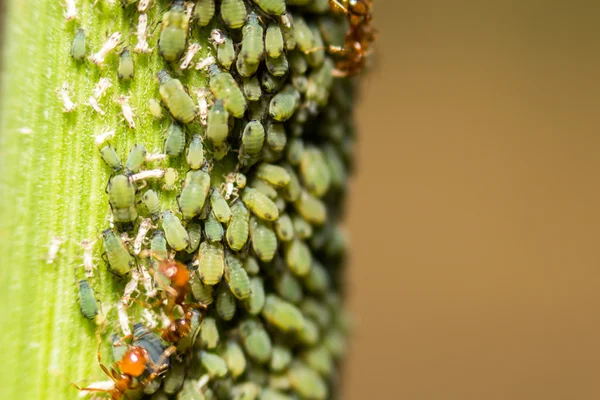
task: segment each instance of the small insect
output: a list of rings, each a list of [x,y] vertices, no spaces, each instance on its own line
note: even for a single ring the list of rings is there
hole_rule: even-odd
[[[191,169],[199,169],[203,165],[204,161],[204,152],[203,143],[200,135],[194,135],[187,150],[186,156],[186,160]]]
[[[226,321],[230,321],[234,317],[236,310],[236,302],[235,298],[229,288],[227,284],[221,283],[218,288],[217,292],[216,307],[216,311],[220,318]],[[226,356],[225,358],[229,366],[229,363]]]
[[[210,90],[217,99],[221,99],[225,108],[229,112],[236,118],[242,118],[247,108],[246,101],[243,94],[238,85],[230,73],[221,71],[218,66],[212,64],[209,70],[210,72]]]
[[[126,223],[135,221],[138,216],[135,203],[135,199],[136,189],[130,180],[124,175],[115,175],[110,179],[106,190],[108,194],[110,206],[116,223]]]
[[[262,149],[264,141],[265,133],[264,126],[260,122],[256,120],[252,120],[246,125],[242,134],[242,144],[244,153],[252,155],[258,154]]]
[[[185,363],[173,360],[171,366],[164,376],[162,383],[162,389],[164,393],[168,395],[172,395],[178,392],[183,385],[184,380],[186,375],[186,367]]]
[[[156,99],[152,98],[151,98],[148,103],[148,108],[153,117],[157,119],[162,119],[163,117],[162,108],[160,104]]]
[[[248,256],[244,261],[243,267],[249,275],[255,275],[259,273],[260,272],[260,268],[257,261],[254,257],[250,256]]]
[[[207,125],[208,110],[207,93],[206,89],[204,88],[199,88],[197,91],[198,103],[198,107],[200,119],[201,124],[205,126]]]
[[[142,249],[142,246],[145,239],[146,235],[152,226],[152,219],[146,218],[142,220],[138,229],[138,232],[134,241],[134,254],[139,255]]]
[[[290,14],[285,14],[281,16],[281,25],[282,35],[284,40],[285,50],[291,51],[295,49],[297,45],[297,42],[295,36],[293,19]]]
[[[146,11],[151,1],[152,0],[140,0],[137,8],[138,12],[142,13]]]
[[[232,214],[229,206],[227,202],[223,197],[219,190],[213,187],[210,198],[210,201],[212,212],[217,220],[222,223],[229,223]]]
[[[300,172],[304,184],[311,193],[319,197],[323,196],[327,191],[331,183],[331,177],[330,172],[324,157],[323,153],[319,148],[310,146],[304,150],[300,163]]]
[[[168,243],[174,250],[179,251],[185,249],[189,244],[189,236],[186,230],[182,225],[180,220],[169,210],[162,211],[162,224],[166,239]]]
[[[276,276],[274,282],[275,289],[278,295],[282,297],[283,299],[296,304],[302,300],[303,296],[303,291],[302,286],[300,282],[290,271],[285,270]]]
[[[163,177],[167,172],[163,169],[153,169],[151,170],[145,170],[135,174],[129,176],[129,180],[133,183],[140,181],[144,181],[150,179],[159,179]],[[145,186],[145,184],[139,186],[140,189]]]
[[[256,176],[275,186],[279,187],[283,187],[288,185],[291,179],[289,174],[286,169],[280,166],[266,163],[261,163],[256,170]]]
[[[225,108],[222,100],[216,100],[208,113],[207,120],[207,137],[211,140],[213,144],[218,145],[226,141],[229,131],[229,127],[228,122],[229,118],[229,114]]]
[[[244,93],[246,97],[249,101],[256,101],[260,100],[262,93],[260,83],[256,77],[248,78],[243,80],[243,87]]]
[[[236,68],[239,75],[246,78],[251,77],[255,75],[258,69],[259,65],[258,63],[254,64],[250,64],[244,61],[243,57],[238,57],[236,63]]]
[[[308,55],[315,47],[315,39],[313,33],[308,25],[304,19],[300,16],[295,16],[294,23],[294,36],[297,42],[297,46],[299,50]]]
[[[121,106],[123,114],[124,117],[127,122],[130,129],[135,129],[135,127],[134,116],[133,111],[128,101],[129,97],[130,96],[120,95],[117,101]]]
[[[134,78],[134,66],[131,54],[128,48],[124,48],[120,53],[119,58],[118,75],[119,79],[126,81]]]
[[[95,270],[93,255],[93,248],[95,241],[91,241],[87,239],[83,239],[80,244],[83,249],[83,264],[85,272],[86,278],[92,278],[94,274],[94,268]]]
[[[202,322],[200,329],[200,334],[199,338],[203,348],[213,349],[216,348],[219,342],[219,331],[216,324],[216,320],[211,317],[206,317]]]
[[[66,21],[70,21],[76,18],[77,18],[77,11],[76,4],[75,0],[66,0],[66,11],[64,12],[64,16],[66,20]]]
[[[85,58],[86,48],[86,41],[85,32],[83,28],[78,28],[77,32],[73,41],[71,48],[71,56],[77,61],[81,61]]]
[[[320,399],[326,399],[328,396],[328,391],[326,383],[316,371],[312,369],[302,362],[296,361],[289,367],[287,375],[292,388],[297,394],[303,398]]]
[[[214,285],[218,283],[223,275],[225,266],[223,246],[219,243],[210,243],[206,241],[200,244],[200,249],[198,253],[198,264],[199,262],[198,274],[200,278],[205,285]]]
[[[222,0],[221,7],[221,16],[223,20],[228,27],[232,29],[237,29],[243,26],[247,16],[247,12],[246,7],[243,0]]]
[[[100,151],[101,156],[104,162],[110,167],[111,167],[114,172],[118,172],[122,170],[122,166],[121,161],[114,148],[109,145],[105,145]]]
[[[99,134],[95,136],[94,141],[95,139],[95,143],[98,147],[100,146],[105,142],[112,139],[115,135],[115,131],[113,130],[106,130],[108,131],[104,131]]]
[[[241,300],[245,300],[249,298],[251,293],[251,286],[249,278],[241,260],[236,256],[230,253],[226,254],[226,263],[224,272],[224,276],[229,285],[230,290],[237,299]]]
[[[102,232],[104,240],[104,248],[110,269],[115,273],[121,276],[126,275],[132,268],[135,262],[133,258],[125,246],[121,238],[111,229],[107,229]]]
[[[296,215],[293,217],[293,221],[295,236],[299,238],[304,240],[309,239],[312,235],[313,229],[309,222],[301,216]]]
[[[288,367],[291,362],[293,358],[292,354],[289,348],[284,346],[278,345],[274,345],[273,348],[272,355],[269,366],[272,371],[278,372],[282,371]]]
[[[265,50],[263,38],[263,29],[258,20],[258,17],[253,11],[249,16],[247,21],[242,30],[242,39],[240,52],[238,56],[238,60],[242,59],[244,63],[252,65],[258,64],[262,58]]]
[[[46,256],[46,263],[48,264],[52,264],[55,260],[57,256],[60,249],[60,247],[64,241],[61,237],[57,236],[51,238],[50,243],[48,247],[48,252]]]
[[[287,142],[287,137],[284,125],[279,123],[270,122],[267,126],[266,131],[266,136],[267,142],[271,150],[276,152],[280,152],[284,150],[286,146]]]
[[[158,77],[160,84],[159,90],[164,103],[175,119],[183,123],[189,123],[195,118],[195,107],[193,101],[179,80],[171,77],[165,70],[161,70],[158,74]]]
[[[202,48],[200,44],[196,43],[194,43],[189,45],[186,53],[180,65],[180,69],[184,70],[188,68],[192,60],[197,52]]]
[[[230,340],[226,343],[223,355],[229,371],[234,379],[243,374],[246,369],[246,359],[243,351],[241,347],[238,342],[233,340]]]
[[[198,301],[204,304],[208,305],[212,304],[214,300],[213,297],[213,286],[203,284],[197,275],[198,274],[193,274],[190,279],[190,284],[193,297]]]
[[[277,121],[286,121],[294,114],[299,105],[300,95],[298,91],[291,85],[288,85],[284,88],[271,99],[269,106],[269,114]]]
[[[272,75],[277,77],[281,77],[285,76],[289,69],[289,65],[286,55],[281,56],[276,58],[267,57],[266,61],[266,65],[267,69]]]
[[[261,85],[264,90],[268,93],[274,93],[278,91],[282,86],[284,81],[282,78],[274,76],[270,72],[265,70],[261,77]]]
[[[222,358],[215,354],[203,350],[199,352],[199,358],[202,365],[206,370],[209,375],[213,378],[220,378],[224,377],[227,373],[227,366],[225,362]]]
[[[285,257],[286,263],[291,272],[298,276],[306,276],[310,271],[312,260],[312,256],[310,250],[304,241],[296,238],[285,246]]]
[[[255,361],[262,364],[267,363],[271,357],[272,349],[272,343],[269,335],[264,328],[261,323],[254,319],[247,319],[241,323],[239,328],[242,341],[248,355]]]
[[[180,196],[178,201],[180,210],[184,219],[189,220],[200,214],[204,206],[210,187],[210,175],[204,171],[200,170],[190,170],[186,176]]]
[[[204,223],[204,228],[206,239],[210,242],[220,242],[223,237],[224,231],[223,227],[220,222],[216,219],[211,212],[208,217]]]
[[[166,172],[165,170],[164,183],[163,188],[168,191],[176,189],[176,185],[178,177],[178,173],[176,169],[172,168],[167,168]]]
[[[146,32],[148,20],[147,14],[143,13],[138,16],[137,37],[138,42],[134,49],[135,52],[144,53],[148,53],[152,50],[149,46],[147,40],[147,36]]]
[[[88,104],[92,106],[99,114],[104,115],[104,112],[99,105],[98,101],[101,99],[106,91],[112,84],[108,78],[101,78],[93,90],[92,96],[88,97]]]
[[[262,10],[269,14],[276,16],[280,16],[284,14],[286,10],[286,4],[285,0],[253,0]]]
[[[145,291],[145,295],[150,298],[156,297],[157,293],[157,289],[156,288],[152,277],[145,266],[141,265],[140,268],[140,280],[143,286]]]
[[[140,274],[138,270],[134,269],[131,273],[131,277],[129,281],[125,286],[123,294],[121,298],[121,302],[126,306],[128,306],[132,300],[132,296],[137,290],[140,277]]]
[[[316,225],[321,225],[326,221],[327,215],[327,209],[324,203],[318,198],[308,192],[303,190],[294,205],[299,214],[306,220]]]
[[[265,49],[268,56],[272,58],[276,58],[280,57],[283,53],[284,47],[284,42],[280,26],[274,23],[270,23],[268,27],[265,36]]]
[[[147,153],[145,146],[142,144],[135,144],[130,151],[128,157],[125,167],[127,176],[128,175],[139,172],[139,170],[144,162],[145,162],[145,158]]]
[[[244,303],[249,314],[255,316],[259,314],[264,306],[265,298],[265,292],[263,279],[259,277],[251,277],[250,280],[250,286],[251,290],[250,297]]]
[[[248,187],[243,190],[241,198],[245,205],[257,216],[262,219],[270,221],[275,221],[279,216],[279,212],[274,202],[265,195],[256,189]]]
[[[76,104],[71,101],[69,94],[69,87],[68,83],[64,82],[62,86],[57,92],[62,101],[63,105],[63,112],[67,113],[71,112],[75,109],[76,105]]]
[[[264,262],[268,262],[272,260],[277,249],[277,243],[278,245],[276,234],[270,226],[254,217],[250,217],[250,227],[249,231],[254,251],[260,260]]]
[[[215,13],[215,0],[197,0],[194,11],[194,17],[199,27],[203,27],[208,25],[212,19]]]
[[[183,0],[175,0],[171,9],[163,15],[161,31],[158,43],[159,51],[165,60],[169,62],[178,61],[186,47],[189,21],[185,13],[184,4]]]
[[[238,201],[231,206],[231,212],[232,216],[227,228],[226,235],[227,242],[230,248],[235,251],[241,250],[248,240],[249,230],[249,213],[243,203]]]
[[[105,59],[109,52],[116,48],[121,38],[121,32],[115,32],[106,41],[98,52],[94,54],[90,57],[91,61],[100,66],[103,64]]]
[[[290,165],[284,165],[290,176],[290,182],[282,191],[283,198],[287,201],[291,202],[295,202],[300,197],[302,188],[299,179],[294,170]]]
[[[185,142],[186,138],[182,127],[178,123],[172,122],[168,129],[168,133],[165,142],[165,154],[175,157],[181,154],[185,147]]]

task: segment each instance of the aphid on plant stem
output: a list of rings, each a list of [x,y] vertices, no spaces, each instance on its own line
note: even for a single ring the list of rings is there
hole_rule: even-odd
[[[195,118],[195,108],[193,100],[185,90],[183,86],[179,80],[171,77],[165,70],[162,70],[157,74],[160,84],[159,90],[163,101],[175,119],[184,123],[189,123]]]
[[[91,61],[100,66],[104,63],[105,58],[109,52],[116,48],[121,38],[121,32],[115,32],[106,41],[98,52],[94,54],[90,57]]]
[[[201,45],[197,43],[192,43],[194,44],[190,44],[184,57],[180,65],[180,69],[184,70],[188,68],[193,58],[197,52],[201,49]]]
[[[256,101],[260,100],[262,93],[261,87],[257,77],[248,78],[244,79],[243,84],[244,93],[246,97],[250,101]]]
[[[178,173],[176,169],[172,168],[167,168],[166,172],[165,170],[164,183],[163,188],[168,191],[176,189],[176,185],[178,177]]]
[[[145,158],[147,153],[145,146],[142,144],[135,144],[129,153],[127,161],[125,166],[127,175],[138,172],[141,166],[145,162]]]
[[[126,223],[135,221],[138,216],[135,203],[135,199],[136,189],[130,180],[124,175],[116,175],[111,178],[107,186],[107,191],[111,208],[115,223]]]
[[[284,150],[287,143],[287,137],[284,125],[279,123],[269,122],[266,129],[266,134],[267,142],[269,146],[272,150],[276,152],[280,152]]]
[[[279,240],[286,242],[292,240],[294,236],[294,231],[291,219],[288,214],[282,214],[274,224],[276,234]]]
[[[208,25],[212,19],[215,13],[215,0],[197,0],[194,11],[194,17],[197,21],[198,27],[203,27]]]
[[[265,220],[274,221],[279,217],[279,213],[277,207],[274,202],[265,195],[256,189],[248,187],[244,189],[241,197],[245,205],[256,215],[260,218]]]
[[[204,149],[202,140],[200,136],[196,134],[193,136],[186,153],[186,160],[191,169],[199,169],[203,165],[204,161]]]
[[[236,302],[235,298],[233,294],[228,287],[227,283],[221,283],[217,289],[216,310],[220,318],[226,321],[230,321],[234,317],[236,310]]]
[[[262,10],[269,14],[276,16],[280,16],[284,14],[286,10],[286,4],[285,0],[253,0]]]
[[[112,139],[114,137],[115,131],[113,130],[106,130],[108,131],[104,131],[99,134],[95,136],[94,140],[96,145],[99,147],[105,142]]]
[[[256,170],[256,176],[275,186],[279,187],[283,187],[288,185],[290,181],[290,175],[283,167],[276,165],[265,163],[261,163]]]
[[[246,100],[236,81],[234,79],[230,73],[221,71],[218,66],[212,64],[209,70],[210,72],[210,90],[217,99],[221,99],[225,108],[229,112],[236,118],[242,118],[247,108]]]
[[[267,57],[266,64],[267,70],[274,76],[279,77],[283,77],[287,73],[289,66],[288,61],[286,56],[282,56],[275,58]]]
[[[72,44],[71,51],[71,55],[75,60],[80,61],[84,59],[86,52],[86,41],[85,32],[83,28],[79,28],[76,34]]]
[[[88,99],[88,104],[97,112],[102,115],[105,114],[98,102],[101,98],[105,92],[107,88],[111,86],[111,81],[107,78],[101,78],[98,83],[95,87],[92,95]]]
[[[150,170],[145,170],[140,172],[133,175],[130,175],[129,178],[132,183],[139,181],[144,181],[148,179],[159,179],[163,177],[166,173],[167,172],[163,169],[154,169]],[[145,184],[140,186],[140,188],[145,186]]]
[[[146,32],[148,19],[147,14],[143,13],[138,16],[137,37],[138,42],[134,49],[135,52],[144,53],[148,53],[152,50],[149,46],[147,40],[147,36]]]
[[[132,299],[132,295],[137,291],[140,275],[139,271],[136,269],[132,270],[130,279],[126,285],[124,289],[123,294],[121,298],[121,302],[123,302],[127,306],[129,305]]]
[[[233,340],[230,340],[226,343],[223,355],[229,371],[234,379],[243,374],[246,369],[246,359],[243,351],[241,347],[238,342]]]
[[[240,324],[240,332],[243,344],[249,356],[255,361],[262,364],[267,363],[271,357],[272,349],[272,343],[269,335],[264,328],[261,323],[254,319],[247,319]]]
[[[199,352],[199,358],[202,365],[209,375],[213,378],[220,378],[224,377],[227,373],[227,366],[225,362],[222,358],[215,354],[207,352],[203,350]]]
[[[75,109],[76,105],[77,104],[73,103],[69,96],[69,88],[68,83],[64,82],[62,86],[58,91],[58,93],[62,101],[63,105],[63,112],[67,113],[71,112]]]
[[[57,236],[56,236],[52,238],[51,237],[50,243],[48,247],[48,252],[46,258],[46,263],[48,264],[52,264],[56,258],[57,255],[61,245],[64,241],[61,237]]]
[[[284,88],[272,98],[269,107],[269,113],[276,121],[286,121],[291,117],[299,106],[300,98],[299,92],[291,85],[288,85]]]
[[[168,243],[174,250],[179,251],[185,249],[189,244],[189,237],[187,232],[181,223],[181,222],[170,210],[165,210],[162,214],[162,224],[166,239]]]
[[[128,101],[129,97],[130,96],[121,95],[118,99],[117,101],[121,106],[123,114],[124,117],[127,122],[130,129],[135,129],[135,124],[133,111]]]
[[[277,249],[277,238],[275,233],[272,228],[263,221],[261,221],[254,217],[250,217],[250,227],[249,231],[254,251],[260,260],[264,262],[268,262],[272,260]]]
[[[186,175],[181,194],[178,200],[180,210],[184,219],[190,220],[201,213],[205,203],[210,187],[210,175],[202,170],[190,170]]]
[[[219,221],[214,217],[213,213],[209,213],[209,217],[205,219],[204,226],[204,230],[206,238],[209,242],[220,242],[223,237],[224,231],[223,227]]]
[[[93,290],[90,286],[88,280],[83,279],[78,282],[79,290],[79,300],[80,310],[84,317],[92,321],[98,314],[98,305]]]
[[[273,58],[277,58],[283,54],[284,46],[284,42],[280,27],[276,23],[271,23],[268,27],[265,36],[265,48],[267,53],[269,57]]]
[[[83,239],[80,244],[83,249],[83,263],[85,274],[87,278],[92,278],[94,273],[95,265],[94,267],[93,252],[93,246],[96,240],[92,241],[87,239]]]
[[[168,255],[166,238],[162,230],[157,229],[153,232],[153,236],[150,247],[151,253],[156,259],[161,260],[166,259]]]
[[[199,263],[198,274],[200,278],[205,285],[215,285],[220,281],[223,274],[225,266],[223,246],[219,243],[210,243],[206,241],[201,243],[199,252],[198,253],[198,261]]]
[[[172,122],[168,129],[168,133],[165,142],[165,154],[175,157],[181,154],[185,147],[185,141],[186,139],[182,126],[175,122]]]
[[[217,60],[219,63],[225,70],[229,70],[232,64],[236,57],[236,53],[235,51],[233,42],[231,38],[225,35],[219,30],[215,29],[213,32],[213,42],[215,45],[217,53]]]
[[[219,331],[216,324],[216,320],[211,317],[206,317],[202,322],[200,329],[200,334],[199,339],[202,346],[209,349],[213,349],[216,348],[219,342]]]
[[[316,147],[309,147],[303,152],[300,164],[300,170],[303,182],[310,192],[316,196],[320,197],[324,195],[329,188],[331,181],[331,175],[322,151]]]
[[[328,398],[328,391],[326,383],[317,372],[300,361],[296,361],[291,366],[288,371],[287,375],[293,390],[303,398],[306,398],[322,400]]]
[[[170,11],[166,12],[163,16],[160,37],[158,42],[159,52],[167,62],[173,62],[179,60],[185,48],[187,40],[189,21],[184,9],[183,0],[175,0]]]
[[[231,210],[232,216],[227,228],[226,235],[227,242],[232,250],[237,251],[241,250],[247,241],[249,232],[249,213],[248,211],[242,202],[238,201],[231,206]]]
[[[264,306],[265,298],[265,291],[263,279],[259,277],[251,277],[250,280],[250,286],[251,290],[250,297],[246,300],[245,305],[247,310],[250,315],[258,315],[262,310]]]
[[[217,220],[222,223],[228,223],[231,218],[231,210],[226,200],[224,199],[219,190],[213,187],[211,194],[210,200],[212,212]]]
[[[187,224],[187,230],[190,241],[189,245],[186,249],[186,252],[191,253],[197,250],[202,238],[202,228],[200,224],[195,222]]]
[[[265,134],[264,128],[262,124],[257,120],[253,120],[247,123],[242,134],[242,138],[243,152],[252,155],[258,154],[261,150],[263,146]]]
[[[119,157],[113,147],[106,145],[100,151],[101,156],[104,162],[110,167],[111,167],[114,172],[118,172],[122,170],[122,165]]]
[[[119,79],[127,81],[128,80],[133,79],[134,75],[134,66],[132,57],[130,52],[128,48],[124,48],[120,53],[119,58],[118,75]]]
[[[258,20],[258,17],[253,11],[249,16],[247,21],[242,30],[243,39],[242,39],[240,52],[238,56],[238,60],[242,59],[244,63],[252,65],[258,64],[261,60],[263,56],[265,48],[264,49],[263,29]]]
[[[299,239],[295,239],[285,246],[285,257],[286,263],[291,272],[298,276],[306,276],[310,271],[312,260],[312,255],[308,247],[305,242]]]
[[[146,235],[152,226],[152,221],[148,218],[144,218],[140,224],[137,235],[134,242],[134,254],[136,255],[140,254],[144,240],[145,240]]]
[[[208,109],[207,94],[207,90],[204,88],[199,88],[197,91],[198,103],[198,107],[200,119],[201,124],[205,126],[207,125]]]
[[[117,274],[122,276],[127,274],[132,268],[134,264],[134,260],[121,239],[112,229],[107,229],[102,232],[104,240],[104,248],[110,269]]]
[[[304,190],[303,190],[294,204],[297,211],[305,219],[311,223],[319,226],[325,222],[327,215],[327,209],[324,203],[320,199]]]
[[[77,16],[77,10],[75,0],[66,0],[65,7],[66,5],[66,11],[64,12],[64,16],[66,20],[66,21],[70,21],[76,18]]]
[[[152,98],[151,98],[148,103],[148,108],[153,117],[157,119],[162,119],[163,115],[162,112],[162,108],[160,104],[156,99]]]
[[[232,29],[237,29],[242,27],[246,19],[247,15],[246,7],[243,0],[222,0],[221,5],[221,16],[223,20],[228,27]]]
[[[229,118],[229,114],[224,107],[223,101],[218,99],[215,102],[208,113],[207,120],[207,136],[215,145],[219,145],[226,141],[229,131],[229,127],[228,122]]]
[[[236,256],[229,252],[226,254],[226,261],[224,273],[225,278],[229,285],[230,290],[237,299],[241,300],[245,300],[249,298],[251,293],[251,287],[249,278],[241,260]]]

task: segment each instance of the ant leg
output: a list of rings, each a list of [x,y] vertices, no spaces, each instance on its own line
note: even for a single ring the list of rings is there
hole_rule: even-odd
[[[159,362],[155,364],[150,359],[149,363],[154,371],[147,379],[143,381],[142,385],[145,385],[150,382],[158,375],[168,368],[166,361],[171,355],[177,351],[177,348],[174,346],[170,346],[163,352],[159,359]]]
[[[333,5],[341,10],[346,13],[348,13],[348,9],[342,4],[337,0],[330,0],[330,1]]]

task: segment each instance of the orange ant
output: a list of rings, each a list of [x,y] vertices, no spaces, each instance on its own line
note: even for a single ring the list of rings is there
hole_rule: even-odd
[[[336,62],[335,76],[343,76],[356,75],[363,69],[367,55],[371,45],[375,39],[376,30],[371,26],[372,16],[371,11],[373,0],[331,0],[330,5],[332,9],[340,9],[346,14],[349,24],[349,29],[346,34],[345,39],[345,44],[343,49],[337,48],[330,49],[342,54],[344,56]]]

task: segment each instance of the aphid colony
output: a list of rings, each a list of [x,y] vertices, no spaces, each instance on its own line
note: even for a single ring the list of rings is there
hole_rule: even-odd
[[[104,43],[92,45],[81,28],[75,34],[70,54],[78,62],[86,62],[87,48],[99,48],[88,60],[100,66],[115,48],[119,59],[117,75],[121,81],[136,80],[136,59],[157,51],[164,61],[164,69],[155,72],[156,96],[145,105],[148,118],[169,120],[162,153],[150,154],[142,142],[126,150],[113,144],[114,130],[96,136],[99,153],[110,175],[106,187],[111,224],[101,234],[104,264],[125,287],[118,304],[100,306],[93,285],[97,274],[93,252],[95,240],[82,241],[85,277],[77,281],[82,316],[98,323],[99,346],[109,338],[113,346],[113,367],[102,366],[100,347],[97,359],[110,382],[97,382],[77,389],[116,399],[146,395],[153,398],[202,399],[323,399],[335,396],[339,362],[344,355],[348,321],[341,304],[345,238],[339,224],[342,215],[353,142],[352,113],[354,82],[340,77],[358,72],[365,61],[351,40],[361,41],[363,51],[372,42],[370,1],[290,0],[198,0],[194,3],[176,0],[165,6],[155,39],[145,12],[160,5],[153,1],[121,0],[123,7],[130,8],[138,27],[129,34],[137,39],[137,45],[118,49],[122,34],[114,31]],[[194,59],[203,46],[190,40],[190,30],[205,28],[213,47],[208,57],[196,63]],[[88,102],[101,116],[105,114],[98,102],[111,84],[107,78],[101,78]],[[127,128],[137,129],[129,95],[117,97]],[[205,74],[207,88],[187,88],[180,78],[188,74]],[[60,92],[66,113],[74,110],[66,83]],[[112,327],[103,310],[115,308],[117,320]],[[61,242],[55,240],[51,259],[55,257]],[[173,190],[177,193],[176,201],[168,201]]]

